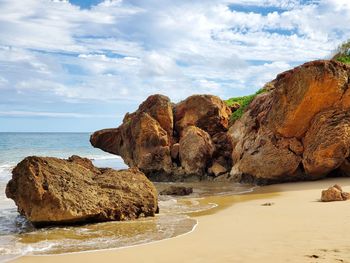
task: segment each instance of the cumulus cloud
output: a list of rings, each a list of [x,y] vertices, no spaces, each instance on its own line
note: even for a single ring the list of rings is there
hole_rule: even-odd
[[[348,0],[281,0],[180,0],[176,1],[138,0],[106,0],[88,9],[83,9],[67,1],[33,0],[22,1],[2,0],[0,6],[0,88],[2,95],[0,101],[21,97],[20,102],[35,110],[38,101],[82,103],[88,103],[93,109],[95,101],[126,101],[134,105],[153,93],[162,93],[177,101],[195,93],[214,93],[224,98],[251,93],[273,78],[278,73],[309,60],[328,57],[341,41],[350,37],[350,5]],[[30,100],[35,97],[35,103]]]

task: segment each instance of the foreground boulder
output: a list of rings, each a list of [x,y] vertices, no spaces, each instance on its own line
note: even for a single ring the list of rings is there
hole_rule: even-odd
[[[330,186],[327,190],[323,190],[321,196],[321,201],[323,202],[340,201],[344,201],[349,199],[350,197],[349,193],[345,192],[344,193],[342,189],[339,185],[335,185],[331,187]]]
[[[231,172],[231,179],[236,181],[260,184],[266,184],[290,181],[319,179],[331,174],[349,175],[348,162],[350,151],[350,67],[336,61],[313,61],[278,75],[266,92],[257,96],[251,103],[241,119],[237,120],[228,132],[232,140],[233,151],[232,155],[233,165]]]
[[[173,105],[167,97],[160,95],[152,95],[145,100],[134,113],[126,114],[122,123],[118,128],[106,129],[97,131],[91,135],[90,141],[93,146],[113,154],[120,155],[128,166],[138,168],[151,179],[157,181],[195,181],[204,179],[211,175],[208,171],[214,161],[216,161],[227,170],[232,166],[231,154],[232,150],[230,138],[226,134],[228,127],[231,110],[222,100],[215,96],[207,95],[195,95]]]
[[[72,156],[67,160],[49,157],[33,157],[24,158],[13,170],[13,175],[6,188],[6,196],[14,200],[20,213],[35,225],[70,224],[74,223],[99,222],[114,220],[126,220],[149,216],[154,216],[157,210],[157,191],[151,182],[147,179],[143,173],[136,169],[123,170],[103,169],[94,167],[90,160],[76,156]]]

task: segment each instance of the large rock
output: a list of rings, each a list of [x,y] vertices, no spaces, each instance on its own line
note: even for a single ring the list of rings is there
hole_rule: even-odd
[[[172,167],[172,163],[170,155],[170,142],[169,135],[160,125],[158,121],[153,118],[146,112],[137,112],[120,126],[120,128],[100,130],[91,135],[90,141],[92,145],[110,153],[121,155],[125,163],[131,167],[136,167],[146,173],[156,171],[169,172]]]
[[[179,147],[179,153],[181,165],[184,169],[186,174],[195,174],[200,176],[205,174],[208,166],[211,160],[214,150],[214,146],[209,135],[204,131],[197,127],[193,126],[189,126],[183,131],[183,135],[180,140]]]
[[[117,128],[108,129],[97,131],[91,135],[90,141],[92,145],[110,153],[120,155],[128,166],[138,168],[154,181],[196,181],[204,178],[211,164],[211,156],[228,170],[232,165],[231,153],[232,149],[230,138],[226,133],[231,112],[224,102],[215,96],[207,95],[195,95],[177,104],[172,104],[167,97],[160,95],[151,95],[139,107],[137,111],[131,114],[127,113],[121,125]]]
[[[209,95],[195,95],[189,97],[183,101],[177,104],[174,109],[175,115],[175,128],[177,133],[181,135],[185,128],[189,126],[195,126],[200,128],[205,131],[212,136],[217,133],[227,131],[230,117],[231,113],[231,109],[226,105],[226,103],[219,98],[215,96]]]
[[[336,170],[343,175],[347,169],[347,161],[350,151],[350,117],[349,113],[350,103],[349,79],[350,75],[350,67],[334,61],[317,61],[307,63],[294,69],[281,74],[270,84],[274,86],[254,99],[240,120],[236,121],[228,133],[231,137],[233,149],[232,157],[234,166],[231,171],[231,179],[242,182],[264,184],[302,180],[312,180],[321,178]]]
[[[20,213],[35,225],[65,224],[108,221],[113,220],[125,220],[134,219],[145,216],[154,216],[157,210],[157,191],[151,182],[138,169],[133,169],[118,171],[111,169],[101,169],[94,167],[90,160],[74,156],[66,160],[49,157],[33,157],[26,158],[14,168],[12,178],[7,185],[6,192],[7,197],[14,200]]]

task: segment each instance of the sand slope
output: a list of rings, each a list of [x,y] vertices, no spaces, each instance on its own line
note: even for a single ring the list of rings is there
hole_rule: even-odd
[[[176,262],[202,262],[324,262],[350,262],[350,201],[326,203],[318,202],[320,191],[335,183],[342,185],[345,191],[350,191],[350,178],[338,178],[314,182],[307,182],[270,186],[262,188],[257,193],[238,197],[222,198],[220,202],[224,204],[231,203],[232,205],[213,214],[198,217],[199,223],[195,231],[187,235],[155,243],[128,248],[97,252],[83,253],[55,256],[23,257],[16,260],[18,262],[110,262]],[[267,202],[272,202],[273,206],[261,206]]]

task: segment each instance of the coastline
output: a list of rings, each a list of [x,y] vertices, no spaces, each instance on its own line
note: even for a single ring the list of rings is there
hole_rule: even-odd
[[[350,231],[350,225],[347,220],[350,216],[350,201],[324,203],[318,202],[322,190],[336,183],[340,184],[345,191],[350,191],[350,178],[332,178],[319,181],[291,183],[261,187],[248,194],[232,196],[223,196],[207,197],[206,202],[218,202],[218,207],[205,212],[191,214],[199,222],[192,232],[177,237],[130,247],[98,251],[46,256],[26,256],[15,259],[11,262],[73,262],[82,261],[87,262],[110,261],[116,259],[129,262],[270,262],[350,262],[350,239],[347,235]],[[272,206],[261,206],[265,203],[272,203]]]

